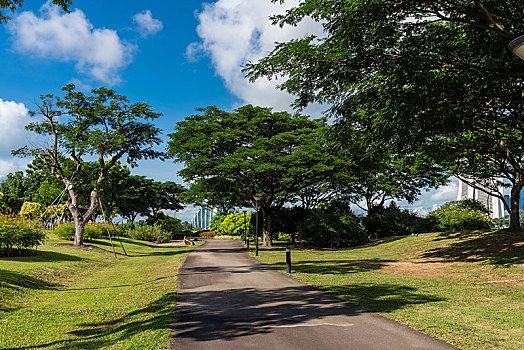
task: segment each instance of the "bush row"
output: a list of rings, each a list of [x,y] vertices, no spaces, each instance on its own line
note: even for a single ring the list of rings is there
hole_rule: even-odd
[[[347,204],[335,201],[324,206],[311,210],[307,210],[299,208],[282,208],[277,211],[273,223],[273,231],[279,240],[290,240],[297,235],[302,242],[317,247],[330,247],[335,248],[360,244],[364,243],[371,238],[379,238],[390,236],[415,234],[436,231],[486,229],[493,227],[493,223],[487,214],[486,208],[479,202],[472,200],[459,201],[447,203],[426,217],[422,217],[406,209],[402,209],[393,203],[386,207],[379,206],[371,209],[367,215],[361,219],[352,213]],[[243,213],[231,214],[222,213],[213,217],[211,229],[226,235],[239,236],[244,230]],[[252,212],[248,216],[249,232],[253,233]]]
[[[45,238],[45,234],[43,230],[35,226],[31,222],[13,215],[8,215],[0,214],[0,255],[4,256],[8,256],[13,254],[17,251],[21,252],[23,250],[33,249],[42,244]]]
[[[108,236],[108,230],[112,237],[123,235],[123,231],[118,226],[108,225],[104,223],[95,222],[86,224],[84,228],[84,239],[89,241],[94,239],[107,238]],[[59,237],[63,239],[72,240],[74,239],[75,229],[75,224],[71,222],[66,222],[58,225],[53,229],[53,233],[54,233]]]

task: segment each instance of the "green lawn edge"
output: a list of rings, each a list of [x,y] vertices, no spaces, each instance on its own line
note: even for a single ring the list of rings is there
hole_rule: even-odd
[[[455,233],[431,233],[414,236],[392,237],[359,247],[336,250],[293,247],[291,255],[292,263],[292,272],[289,276],[330,293],[364,308],[428,334],[463,349],[524,349],[524,232],[498,231],[472,231]],[[271,248],[261,248],[258,259],[285,274],[285,244],[278,244]]]
[[[68,241],[61,240],[51,234],[35,256],[0,258],[0,349],[170,349],[171,335],[175,320],[175,309],[177,297],[177,272],[188,254],[195,247],[157,245],[152,243],[127,239],[121,239],[128,256],[125,255],[118,241],[114,241],[117,257],[113,252],[109,240],[88,241],[83,248],[72,247]]]

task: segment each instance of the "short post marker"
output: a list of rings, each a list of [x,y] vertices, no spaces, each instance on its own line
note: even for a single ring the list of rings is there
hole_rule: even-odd
[[[247,237],[246,242],[247,249],[249,252],[250,246],[250,242],[249,237]]]
[[[286,247],[286,273],[289,274],[291,273],[291,252],[289,247]]]

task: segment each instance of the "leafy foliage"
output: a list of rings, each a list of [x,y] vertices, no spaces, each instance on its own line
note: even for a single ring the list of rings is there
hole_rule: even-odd
[[[67,189],[69,196],[66,203],[78,229],[75,235],[75,245],[81,245],[83,241],[83,226],[96,215],[101,188],[111,170],[122,157],[126,156],[127,162],[134,167],[139,159],[148,159],[160,157],[164,154],[155,150],[154,146],[161,143],[159,136],[160,130],[150,122],[162,115],[156,112],[148,105],[142,102],[132,103],[125,96],[117,94],[114,90],[104,88],[92,89],[90,96],[76,90],[75,85],[70,84],[62,88],[65,96],[43,95],[37,111],[30,111],[31,116],[39,115],[39,121],[29,124],[26,128],[36,134],[49,137],[50,141],[47,146],[31,148],[26,146],[12,153],[16,155],[37,157],[51,175],[62,182]],[[90,164],[83,159],[87,156],[97,157],[97,172],[91,172],[84,169]],[[84,186],[88,188],[88,204],[85,209],[79,204],[80,190]]]
[[[488,229],[494,226],[490,217],[486,215],[487,211],[483,204],[473,200],[463,200],[465,201],[447,202],[439,208],[431,212],[430,215],[436,219],[438,229],[448,231],[455,231],[481,229]]]
[[[127,231],[127,236],[133,239],[142,240],[151,242],[166,243],[171,240],[171,233],[167,232],[158,224],[152,225],[137,225],[132,229]]]
[[[344,215],[328,209],[314,209],[304,222],[300,226],[299,234],[302,240],[309,245],[316,247],[321,247],[338,248],[366,243],[368,239],[366,231],[360,224],[359,219],[352,215]]]
[[[24,202],[20,211],[19,214],[22,217],[27,217],[31,219],[37,219],[38,217],[39,216],[43,214],[45,210],[45,208],[42,204],[33,202]]]
[[[338,118],[337,132],[341,140],[358,129],[370,136],[369,148],[393,149],[395,154],[429,154],[442,166],[462,175],[478,178],[505,177],[511,184],[511,228],[519,228],[519,196],[524,184],[524,167],[523,88],[524,62],[507,49],[509,42],[524,33],[521,10],[524,5],[522,1],[503,2],[496,0],[470,1],[448,0],[427,1],[357,0],[349,2],[345,0],[303,0],[282,15],[273,17],[274,24],[291,26],[310,18],[322,24],[324,31],[321,37],[310,36],[277,44],[275,49],[261,60],[246,67],[250,79],[283,77],[280,88],[296,95],[295,106],[301,108],[313,102],[329,103],[331,113]]]
[[[398,236],[403,235],[424,233],[434,231],[436,222],[433,217],[421,217],[405,209],[401,209],[392,201],[388,207],[375,207],[369,211],[367,216],[363,218],[362,223],[372,237],[377,238],[391,236]]]
[[[214,215],[211,221],[210,225],[210,229],[223,235],[237,236],[244,235],[245,232],[253,231],[250,224],[252,220],[253,212],[246,213],[246,215],[242,212],[238,213],[218,213]]]
[[[161,228],[167,232],[171,233],[173,235],[178,234],[184,231],[184,228],[182,224],[180,219],[172,217],[161,212],[156,212],[155,215],[147,219],[146,222],[147,225],[151,225],[158,224]]]
[[[34,226],[30,221],[17,217],[14,215],[0,214],[0,250],[3,256],[8,256],[13,254],[17,249],[20,253],[23,250],[32,249],[43,243],[45,236],[44,231]]]
[[[112,237],[122,234],[118,227],[99,222],[85,224],[84,233],[85,240],[91,240],[95,239],[108,238],[108,230]],[[75,230],[75,224],[70,222],[66,222],[58,225],[53,229],[53,233],[59,237],[63,239],[70,240],[74,240]]]
[[[272,211],[280,207],[298,191],[321,180],[324,175],[333,169],[333,158],[330,154],[323,134],[327,126],[325,120],[312,120],[302,115],[292,115],[286,112],[272,112],[271,109],[247,105],[230,113],[214,107],[197,109],[202,113],[186,117],[184,121],[177,123],[175,133],[170,134],[169,155],[186,166],[179,174],[187,181],[199,184],[203,181],[209,186],[216,186],[208,189],[206,195],[213,199],[214,194],[219,194],[215,202],[227,202],[224,194],[238,203],[230,200],[228,204],[256,206],[253,196],[261,194],[260,209],[263,217],[264,245],[271,245],[271,231]],[[229,185],[227,192],[223,192],[225,184]]]

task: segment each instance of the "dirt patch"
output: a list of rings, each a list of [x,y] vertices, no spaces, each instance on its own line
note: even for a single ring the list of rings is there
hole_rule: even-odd
[[[471,265],[471,264],[459,262],[390,262],[383,265],[383,270],[388,273],[393,275],[410,276],[419,276],[421,277],[430,275],[432,276],[439,275],[443,275],[449,272],[456,267]]]

